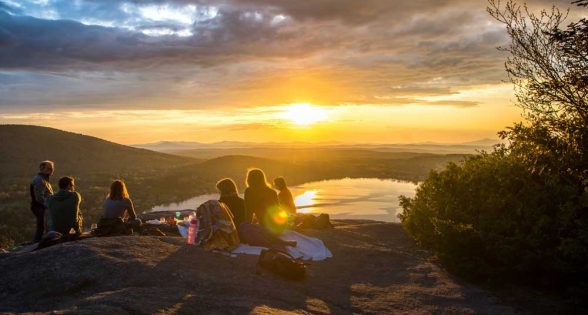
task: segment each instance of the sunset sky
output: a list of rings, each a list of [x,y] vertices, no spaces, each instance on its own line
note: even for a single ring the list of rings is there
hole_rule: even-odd
[[[496,137],[496,132],[520,119],[520,110],[513,106],[512,86],[503,82],[505,54],[495,48],[507,42],[506,30],[485,12],[485,0],[418,0],[404,1],[382,0],[227,0],[125,1],[103,0],[0,0],[0,124],[36,124],[87,134],[126,144],[173,140],[209,142],[223,141],[288,142],[407,143],[428,141],[456,143]],[[533,8],[548,8],[554,4],[563,9],[570,7],[570,1],[529,0]]]

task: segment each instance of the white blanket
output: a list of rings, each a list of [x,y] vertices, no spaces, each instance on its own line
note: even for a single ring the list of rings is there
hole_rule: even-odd
[[[297,241],[297,247],[287,247],[289,254],[296,258],[300,258],[304,260],[320,261],[332,257],[332,254],[320,239],[309,237],[294,231],[288,231],[280,236],[281,239],[289,241]],[[259,255],[264,248],[265,247],[252,246],[245,244],[241,244],[231,253],[238,254],[244,254]]]

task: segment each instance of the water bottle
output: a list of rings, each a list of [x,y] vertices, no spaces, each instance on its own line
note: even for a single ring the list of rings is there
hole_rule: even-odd
[[[187,244],[189,244],[194,245],[197,237],[198,231],[198,222],[197,218],[193,217],[190,222],[189,228],[188,229],[188,233]]]

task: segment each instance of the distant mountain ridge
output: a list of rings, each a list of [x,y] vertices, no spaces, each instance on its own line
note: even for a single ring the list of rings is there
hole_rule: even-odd
[[[161,141],[152,143],[140,144],[135,144],[130,146],[161,152],[176,153],[186,156],[185,152],[195,150],[210,150],[245,149],[270,149],[291,148],[304,149],[311,148],[334,149],[365,149],[381,151],[399,152],[406,151],[421,153],[456,154],[461,153],[471,154],[479,150],[489,150],[494,145],[500,142],[500,140],[487,138],[469,142],[454,144],[429,142],[402,144],[354,144],[332,143],[320,143],[316,144],[301,142],[286,143],[266,142],[252,142],[226,141],[209,143],[182,141]]]
[[[226,141],[211,143],[194,142],[184,141],[160,141],[158,142],[142,144],[134,144],[129,146],[144,149],[163,152],[167,151],[171,151],[188,150],[202,148],[235,148],[248,147],[254,145],[254,143],[231,141]]]
[[[476,145],[491,146],[498,143],[503,142],[499,139],[495,139],[486,138],[478,140],[467,142],[462,143],[462,145]]]

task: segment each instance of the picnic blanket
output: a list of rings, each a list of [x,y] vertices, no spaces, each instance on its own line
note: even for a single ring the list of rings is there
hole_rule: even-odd
[[[294,231],[285,231],[280,237],[281,239],[289,241],[297,241],[297,247],[286,247],[289,254],[296,258],[299,258],[305,260],[320,261],[332,257],[332,254],[320,239],[307,236]],[[261,251],[267,248],[258,246],[253,246],[245,244],[241,244],[231,252],[234,254],[243,254],[260,255]]]

